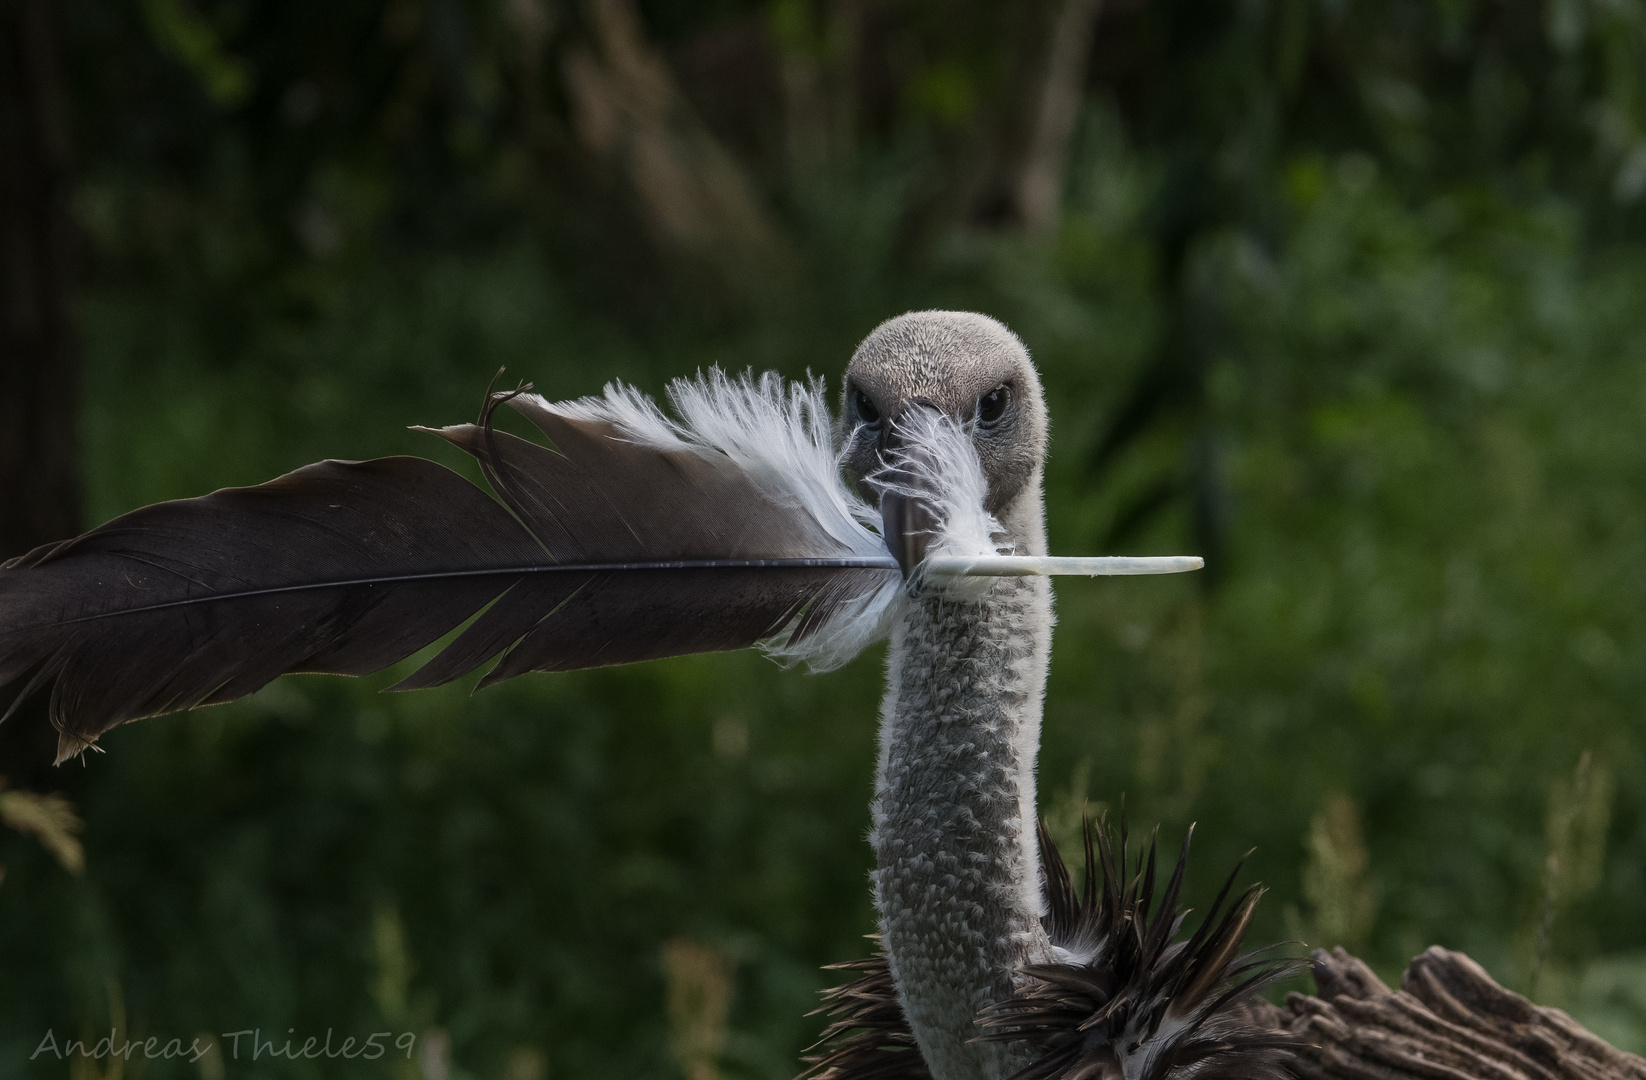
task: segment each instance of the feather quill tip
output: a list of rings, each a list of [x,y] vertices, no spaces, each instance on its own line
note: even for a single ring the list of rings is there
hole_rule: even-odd
[[[1183,573],[1203,569],[1205,560],[1197,556],[1130,557],[1124,556],[1096,557],[1025,556],[1009,555],[949,556],[935,555],[927,558],[923,568],[929,573],[953,576],[989,576],[1012,577],[1045,576],[1134,576]]]

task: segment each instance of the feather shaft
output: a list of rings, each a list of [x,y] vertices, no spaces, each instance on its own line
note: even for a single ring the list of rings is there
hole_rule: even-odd
[[[71,625],[109,618],[144,614],[173,608],[227,602],[288,593],[493,577],[524,577],[529,575],[620,572],[715,571],[818,569],[898,570],[896,559],[888,558],[796,558],[554,563],[439,571],[318,581],[194,597],[102,612],[14,629],[18,632]]]
[[[922,568],[929,573],[957,576],[1135,576],[1182,573],[1203,569],[1204,559],[1196,556],[1130,557],[1126,556],[1084,557],[991,555],[973,556],[935,556],[928,557]]]

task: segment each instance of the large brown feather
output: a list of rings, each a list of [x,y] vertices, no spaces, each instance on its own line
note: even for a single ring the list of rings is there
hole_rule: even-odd
[[[696,449],[666,450],[639,445],[601,421],[560,416],[533,397],[491,396],[480,422],[438,432],[477,458],[502,503],[437,463],[410,457],[313,464],[265,484],[141,508],[73,540],[37,549],[0,567],[0,687],[33,675],[15,696],[49,684],[61,760],[88,747],[110,728],[132,720],[244,696],[285,672],[369,673],[404,659],[486,610],[403,687],[428,686],[455,679],[502,652],[488,683],[531,670],[560,670],[751,646],[783,630],[796,639],[813,631],[831,610],[896,578],[895,563],[852,556],[799,506],[774,498],[730,457]],[[494,430],[491,411],[506,400],[554,441],[546,446]]]

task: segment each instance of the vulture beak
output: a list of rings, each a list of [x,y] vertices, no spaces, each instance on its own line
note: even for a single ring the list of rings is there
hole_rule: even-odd
[[[882,468],[874,479],[881,490],[882,535],[889,551],[897,561],[905,579],[909,578],[924,559],[931,541],[941,526],[941,517],[926,491],[933,470],[910,467],[917,456],[930,451],[906,439],[910,419],[918,411],[940,412],[935,405],[922,399],[914,399],[883,425],[877,445]]]

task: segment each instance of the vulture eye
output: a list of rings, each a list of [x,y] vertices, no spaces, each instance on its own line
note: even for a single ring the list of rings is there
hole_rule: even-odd
[[[998,422],[1004,414],[1010,399],[1010,390],[1008,386],[1002,385],[991,391],[980,398],[977,411],[979,421],[984,425],[992,425]]]
[[[861,422],[865,424],[874,424],[880,420],[880,413],[873,403],[865,393],[859,389],[853,391],[853,405],[856,413]]]

